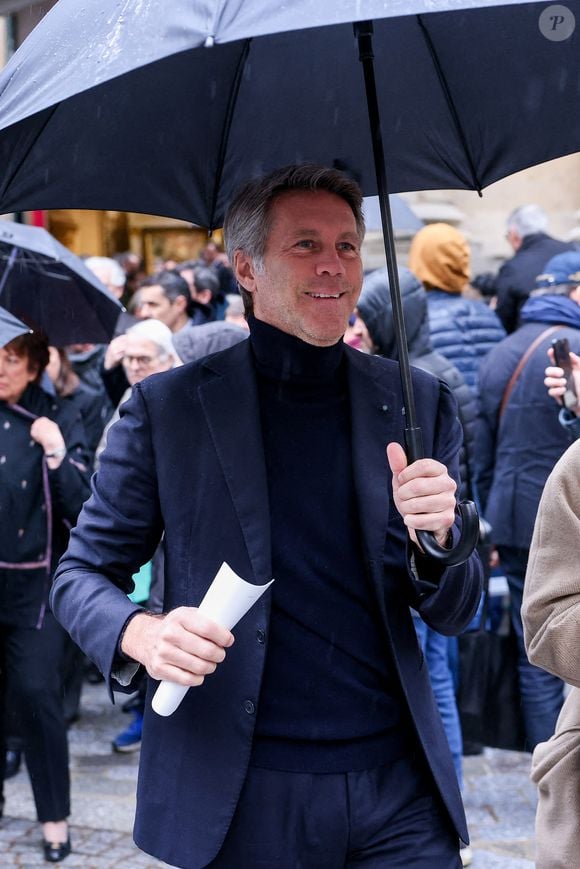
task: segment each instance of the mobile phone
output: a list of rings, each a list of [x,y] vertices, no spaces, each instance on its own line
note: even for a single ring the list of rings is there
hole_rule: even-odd
[[[569,344],[568,339],[554,339],[552,343],[555,365],[563,369],[566,380],[566,390],[561,399],[562,405],[568,409],[573,409],[577,407],[578,401],[572,369]]]

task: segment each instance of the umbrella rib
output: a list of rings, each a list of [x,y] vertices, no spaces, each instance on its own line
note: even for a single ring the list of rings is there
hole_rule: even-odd
[[[426,43],[447,103],[450,113],[471,172],[473,186],[480,196],[482,196],[482,185],[476,171],[475,165],[472,159],[465,134],[446,78],[441,65],[431,37],[424,23],[422,15],[417,15],[416,17]]]
[[[214,229],[214,216],[216,211],[218,195],[222,177],[227,147],[229,142],[234,110],[236,105],[239,91],[241,84],[242,76],[250,49],[251,38],[245,40],[242,52],[238,60],[233,83],[230,92],[226,114],[221,137],[218,155],[217,169],[212,199],[210,215],[210,230]]]
[[[36,144],[44,131],[46,127],[51,120],[59,104],[55,104],[49,112],[45,121],[41,126],[40,129],[34,137],[28,148],[24,152],[21,159],[17,164],[14,170],[7,179],[0,193],[0,198],[4,199],[7,192],[20,170],[23,164],[27,159],[32,149]]]

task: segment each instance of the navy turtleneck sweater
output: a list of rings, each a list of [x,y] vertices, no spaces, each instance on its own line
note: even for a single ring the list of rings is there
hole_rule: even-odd
[[[392,676],[394,669],[373,588],[365,570],[356,496],[352,470],[350,409],[343,342],[322,349],[252,318],[250,339],[256,367],[271,516],[273,591],[268,649],[257,717],[252,764],[266,768],[306,772],[341,772],[374,767],[390,762],[405,751],[410,726],[398,681]]]

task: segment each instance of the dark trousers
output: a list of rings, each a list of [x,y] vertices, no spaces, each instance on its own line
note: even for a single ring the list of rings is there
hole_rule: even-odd
[[[526,746],[531,752],[538,743],[548,740],[554,733],[556,722],[562,706],[564,697],[564,683],[558,678],[535,666],[529,662],[525,648],[521,612],[525,576],[529,552],[527,549],[500,546],[498,552],[509,586],[511,607],[511,618],[518,644],[518,672],[526,735]]]
[[[361,866],[365,869],[458,869],[461,865],[459,854],[459,840],[428,772],[419,768],[410,759],[404,758],[387,767],[343,774],[306,774],[250,768],[231,826],[217,858],[209,864],[208,869],[350,869]]]
[[[42,629],[27,628],[0,625],[0,656],[2,703],[3,713],[0,717],[0,772],[3,778],[5,733],[22,733],[24,754],[33,792],[38,820],[42,822],[63,820],[70,814],[70,793],[67,732],[63,711],[62,686],[62,658],[66,634],[51,614],[47,612]]]

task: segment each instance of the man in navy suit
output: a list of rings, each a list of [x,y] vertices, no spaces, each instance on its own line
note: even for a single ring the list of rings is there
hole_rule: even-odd
[[[453,399],[446,385],[417,369],[412,376],[427,458],[408,466],[402,447],[404,424],[396,363],[350,349],[341,340],[362,285],[361,245],[364,233],[360,189],[338,171],[303,165],[282,170],[244,186],[230,205],[224,227],[229,256],[243,293],[251,337],[231,349],[138,384],[113,429],[88,501],[61,562],[51,599],[57,617],[100,668],[113,688],[130,691],[135,671],[144,667],[149,675],[149,700],[159,678],[192,687],[175,713],[167,719],[145,710],[134,840],[142,849],[174,865],[191,869],[296,869],[300,867],[459,867],[459,839],[467,840],[466,825],[452,762],[408,609],[412,605],[432,628],[446,635],[461,631],[474,615],[481,591],[480,565],[475,554],[462,566],[445,568],[420,551],[414,530],[429,529],[443,546],[456,538],[455,493],[461,432]],[[204,618],[196,608],[223,560],[250,583],[276,582],[236,627],[235,635]],[[127,600],[135,570],[150,558],[163,533],[166,564],[165,615],[151,615]]]

